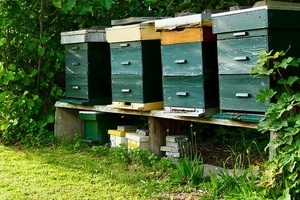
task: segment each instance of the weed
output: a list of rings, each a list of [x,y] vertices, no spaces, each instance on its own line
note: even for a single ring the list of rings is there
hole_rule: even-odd
[[[88,145],[88,144],[84,142],[81,141],[82,138],[80,134],[76,133],[69,137],[68,138],[64,137],[60,139],[60,146],[65,149],[69,151],[76,151],[84,149],[89,146]]]
[[[170,177],[172,182],[174,183],[183,184],[187,184],[191,186],[196,186],[200,184],[200,183],[204,181],[204,175],[203,177],[204,172],[204,168],[202,158],[201,156],[195,156],[191,161],[189,157],[184,157],[178,160],[178,162],[177,169],[171,172]]]

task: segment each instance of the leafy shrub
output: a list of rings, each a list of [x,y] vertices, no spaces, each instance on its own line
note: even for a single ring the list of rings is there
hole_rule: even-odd
[[[276,137],[272,138],[267,147],[271,152],[273,156],[271,156],[269,161],[265,163],[265,170],[261,185],[265,188],[266,196],[276,199],[296,199],[300,194],[300,166],[299,162],[300,148],[300,92],[299,94],[300,79],[297,75],[299,72],[300,59],[296,59],[292,57],[287,57],[285,51],[275,52],[276,53],[262,51],[259,58],[258,65],[252,70],[259,75],[266,75],[271,76],[276,80],[278,88],[262,90],[256,98],[262,102],[275,100],[269,104],[269,108],[262,119],[259,123],[258,128],[263,133],[271,131],[276,132]]]

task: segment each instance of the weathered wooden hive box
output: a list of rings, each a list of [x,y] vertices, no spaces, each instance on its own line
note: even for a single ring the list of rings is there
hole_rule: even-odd
[[[110,44],[111,56],[112,97],[112,105],[108,106],[123,109],[141,110],[143,111],[155,109],[160,109],[163,107],[162,88],[162,82],[161,78],[162,72],[161,65],[160,42],[160,34],[155,32],[155,31],[153,22],[142,22],[142,23],[118,26],[114,26],[110,28],[106,28],[107,40]]]
[[[110,50],[109,45],[106,41],[105,30],[87,29],[86,30],[82,30],[66,32],[61,32],[61,44],[65,44],[65,68],[66,90],[66,99],[62,100],[70,103],[79,104],[87,104],[91,105],[96,104],[106,104],[111,103],[111,80],[110,73],[111,69],[110,64]]]
[[[251,113],[264,113],[268,108],[268,103],[261,103],[256,101],[256,97],[260,89],[273,88],[273,83],[271,77],[267,76],[260,76],[255,79],[251,73],[251,69],[255,66],[258,59],[259,52],[263,49],[267,51],[275,51],[288,50],[289,55],[299,56],[300,48],[300,25],[299,21],[300,17],[300,12],[299,7],[294,7],[272,4],[274,5],[255,6],[248,9],[226,12],[212,15],[213,29],[213,33],[217,35],[218,57],[219,84],[220,92],[220,109],[224,112],[229,111],[233,111]]]
[[[193,116],[197,117],[201,115],[209,116],[218,111],[218,80],[217,57],[216,36],[212,34],[211,13],[204,13],[159,20],[155,21],[156,30],[161,33],[161,47],[163,74],[163,90],[164,106],[165,110],[171,112],[184,116]]]

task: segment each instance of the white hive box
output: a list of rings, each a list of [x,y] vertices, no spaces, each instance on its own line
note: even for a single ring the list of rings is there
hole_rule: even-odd
[[[128,139],[128,149],[131,150],[129,149],[134,149],[138,148],[148,150],[150,149],[150,141],[149,136],[145,136],[134,133],[127,133],[125,137]]]
[[[154,40],[160,39],[160,33],[159,33],[155,31],[154,22],[152,21],[147,21],[149,22],[144,22],[137,24],[120,26],[116,26],[104,29],[106,30],[106,34],[107,42],[112,43],[130,41],[152,40]]]
[[[125,147],[128,143],[128,141],[126,137],[125,138],[126,132],[118,130],[114,130],[110,129],[109,131],[108,129],[108,133],[110,136],[111,147],[118,147],[122,144],[125,144]]]
[[[71,44],[76,43],[95,42],[106,42],[106,34],[104,29],[85,29],[81,30],[65,32],[62,32],[61,35],[61,44]]]

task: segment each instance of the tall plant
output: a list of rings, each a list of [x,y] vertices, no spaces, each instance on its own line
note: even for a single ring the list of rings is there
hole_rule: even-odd
[[[300,59],[286,56],[286,52],[282,51],[273,53],[272,51],[270,52],[262,51],[260,54],[257,66],[252,69],[253,73],[270,76],[274,79],[278,86],[273,89],[269,89],[261,90],[259,96],[258,94],[257,99],[263,102],[267,100],[272,100],[265,115],[259,123],[258,128],[261,132],[267,132],[272,131],[276,132],[276,137],[272,138],[267,146],[274,154],[266,164],[266,168],[264,174],[261,184],[265,189],[266,195],[275,199],[296,199],[300,194],[300,106],[300,92],[299,94],[300,78],[298,75],[299,71]]]

